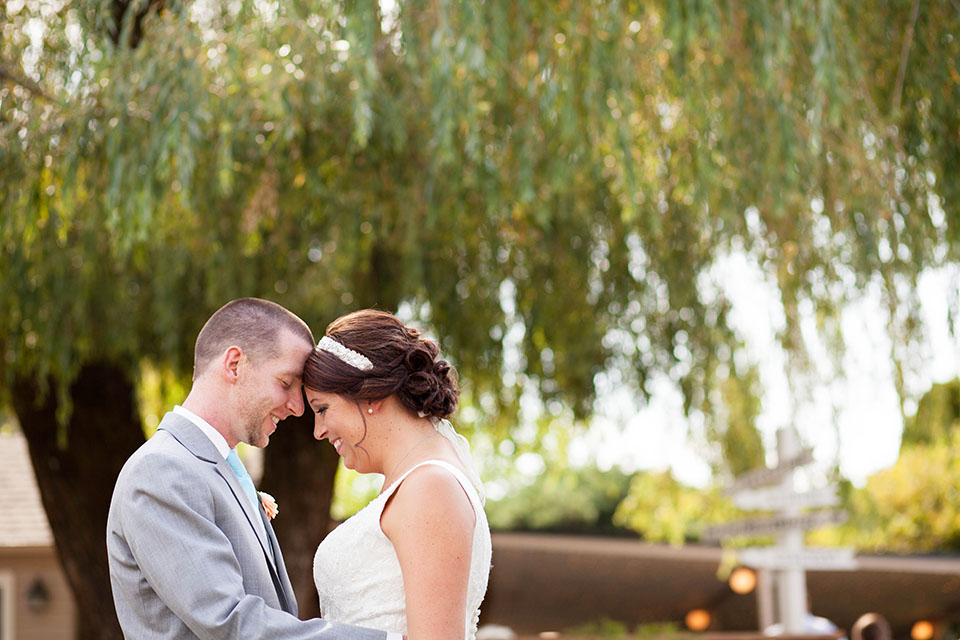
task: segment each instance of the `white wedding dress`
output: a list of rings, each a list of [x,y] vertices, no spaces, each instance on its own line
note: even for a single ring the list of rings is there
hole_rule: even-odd
[[[423,465],[436,465],[449,471],[459,482],[471,501],[476,518],[473,540],[471,565],[467,596],[465,639],[474,640],[479,620],[479,608],[487,588],[492,552],[490,532],[482,501],[476,488],[462,471],[445,461],[427,460],[411,468],[374,500],[327,535],[319,546],[314,559],[314,578],[318,591],[323,619],[407,635],[405,598],[400,566],[393,545],[380,528],[380,520],[385,504],[409,474]]]

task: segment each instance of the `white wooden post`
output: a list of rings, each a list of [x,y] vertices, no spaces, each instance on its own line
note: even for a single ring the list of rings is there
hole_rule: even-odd
[[[778,582],[779,616],[786,634],[803,634],[803,622],[806,609],[806,586],[805,573],[802,566],[797,565],[777,571]],[[781,463],[794,458],[800,454],[801,449],[796,432],[792,427],[778,429],[778,453]],[[800,553],[803,548],[803,529],[796,527],[777,535],[778,546],[788,552]],[[781,483],[785,491],[794,491],[794,475],[791,471]],[[784,516],[799,516],[800,510],[799,506],[791,505],[781,510]]]
[[[774,575],[772,571],[768,569],[759,569],[756,571],[757,579],[757,587],[756,585],[759,630],[763,630],[775,623],[773,590],[774,588]]]

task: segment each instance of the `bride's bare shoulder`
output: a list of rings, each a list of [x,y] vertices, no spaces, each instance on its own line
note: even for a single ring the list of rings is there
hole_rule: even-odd
[[[381,517],[381,527],[386,535],[392,538],[391,531],[398,533],[407,528],[420,529],[424,527],[443,526],[456,529],[461,527],[472,532],[475,521],[475,515],[470,499],[458,479],[447,469],[440,465],[432,464],[424,464],[416,469],[406,477],[389,500]]]

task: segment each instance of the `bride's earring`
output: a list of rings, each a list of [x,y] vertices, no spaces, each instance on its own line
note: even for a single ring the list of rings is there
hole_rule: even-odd
[[[373,414],[373,410],[372,408],[368,408],[367,410],[368,414]]]

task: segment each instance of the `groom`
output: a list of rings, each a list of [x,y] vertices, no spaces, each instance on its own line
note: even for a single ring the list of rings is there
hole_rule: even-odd
[[[313,346],[313,336],[304,322],[280,305],[260,299],[242,298],[224,305],[205,324],[196,340],[193,385],[185,401],[162,419],[156,434],[130,457],[118,477],[107,522],[107,546],[112,587],[118,617],[126,639],[252,639],[389,640],[400,636],[313,619],[305,622],[297,619],[297,604],[276,538],[256,492],[234,449],[239,442],[265,448],[280,419],[302,414],[301,370]]]

